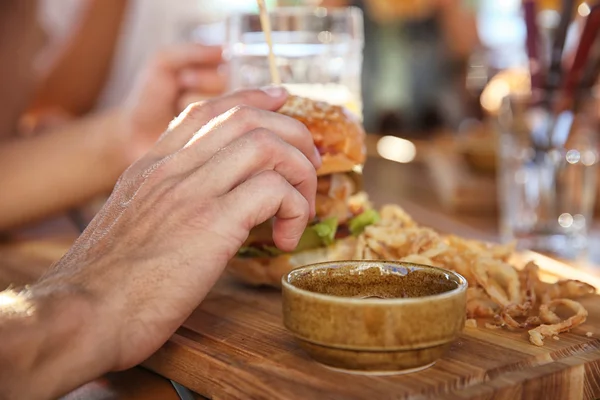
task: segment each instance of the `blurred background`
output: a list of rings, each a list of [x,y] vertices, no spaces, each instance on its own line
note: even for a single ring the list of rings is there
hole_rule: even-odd
[[[362,0],[269,0],[269,7],[319,5],[326,7],[356,6],[364,12],[364,60],[362,71],[363,116],[367,131],[402,135],[429,134],[434,130],[442,128],[459,129],[463,122],[483,118],[481,93],[495,75],[504,70],[527,67],[527,58],[525,50],[525,29],[520,0],[414,0],[408,1]],[[181,41],[195,41],[206,44],[224,45],[227,35],[225,20],[231,13],[256,11],[256,2],[252,0],[235,0],[219,2],[207,0],[181,0],[174,3],[162,0],[124,0],[117,2],[109,0],[115,4],[111,18],[116,42],[105,55],[103,79],[81,104],[66,111],[78,113],[108,107],[121,101],[131,89],[136,75],[159,48]],[[41,21],[50,37],[41,68],[52,68],[65,46],[74,46],[72,37],[84,30],[83,21],[93,19],[88,13],[96,0],[42,0]],[[540,23],[550,29],[557,19],[560,1],[540,0]],[[111,21],[110,12],[94,17]]]
[[[459,130],[475,120],[481,120],[507,88],[503,83],[492,85],[493,92],[481,98],[482,93],[498,73],[527,67],[528,59],[525,49],[526,30],[522,12],[521,0],[304,0],[268,0],[268,7],[287,6],[359,7],[364,13],[364,59],[362,67],[362,112],[368,132],[423,136],[444,128]],[[210,45],[224,45],[227,39],[226,18],[235,12],[256,12],[256,2],[252,0],[237,0],[218,2],[206,0],[181,0],[175,3],[162,0],[129,0],[111,1],[114,11],[93,17],[111,22],[105,29],[115,37],[114,44],[103,56],[102,63],[106,65],[102,74],[103,79],[96,78],[95,86],[77,106],[65,111],[78,113],[108,107],[121,101],[131,89],[136,75],[159,48],[181,41],[193,41]],[[75,47],[72,37],[87,33],[82,23],[92,20],[91,11],[95,0],[42,0],[41,21],[49,36],[49,42],[42,68],[52,68],[65,46]],[[559,22],[560,0],[539,0],[537,22],[542,32],[551,32]],[[581,1],[578,5],[580,13],[589,12],[589,6]],[[39,101],[37,105],[56,106]],[[574,44],[567,42],[567,49]],[[47,103],[57,100],[47,99]]]
[[[399,165],[419,169],[417,174],[426,174],[437,206],[464,219],[486,217],[501,231],[502,214],[512,213],[517,220],[526,207],[507,203],[506,198],[514,195],[535,203],[535,215],[543,194],[537,175],[529,177],[512,162],[504,166],[500,143],[503,102],[507,95],[532,94],[533,65],[548,64],[566,3],[571,3],[564,47],[558,65],[564,72],[573,64],[589,14],[598,15],[596,1],[519,0],[268,0],[274,32],[274,49],[282,79],[290,92],[347,106],[363,120],[368,135],[367,148],[370,156],[394,162],[378,170],[391,171]],[[266,53],[255,0],[40,0],[37,17],[46,37],[42,51],[36,58],[37,84],[27,111],[22,116],[18,134],[25,137],[126,105],[142,72],[162,50],[185,42],[221,48],[223,59],[205,66],[198,74],[186,76],[187,81],[198,83],[199,90],[185,90],[179,97],[174,115],[192,101],[209,98],[228,90],[270,83]],[[564,167],[551,170],[564,175],[570,186],[552,184],[550,197],[558,197],[556,191],[593,192],[593,197],[576,194],[568,201],[582,203],[571,212],[572,204],[555,206],[548,217],[556,225],[573,227],[583,219],[586,233],[593,224],[586,209],[596,210],[596,141],[586,141],[588,148],[577,150],[571,142],[552,147],[548,157],[564,160],[567,153],[571,154],[569,165],[584,165],[586,172],[567,172]],[[598,109],[590,102],[591,116],[585,132],[597,132]],[[590,72],[593,82],[586,82],[586,92],[591,93],[597,82],[597,70]],[[540,146],[520,143],[519,148],[540,155]],[[536,8],[528,26],[524,3]],[[592,44],[591,59],[600,59],[600,44]],[[534,36],[536,56],[527,45]],[[521,194],[509,189],[518,184],[524,187]],[[92,214],[105,197],[101,196],[91,209]],[[501,179],[519,181],[502,186]],[[582,164],[568,151],[576,151]],[[387,171],[391,179],[402,179]],[[556,121],[557,111],[549,119]]]

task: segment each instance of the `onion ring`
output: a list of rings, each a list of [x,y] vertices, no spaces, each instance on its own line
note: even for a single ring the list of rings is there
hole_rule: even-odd
[[[521,303],[520,283],[517,271],[510,265],[503,262],[491,259],[483,259],[472,266],[472,271],[478,284],[482,287],[494,302],[505,308],[511,305]],[[499,280],[507,285],[505,291],[498,282]]]
[[[540,315],[550,315],[546,313],[549,311],[555,316],[557,315],[554,312],[557,306],[562,304],[575,312],[576,314],[560,322],[549,325],[543,324],[529,331],[530,342],[538,346],[542,346],[544,338],[558,335],[559,333],[567,331],[581,324],[586,321],[588,314],[587,310],[578,302],[570,299],[556,299],[547,304],[542,304],[540,307]]]
[[[467,289],[467,318],[487,318],[495,316],[499,308],[489,297],[482,288],[476,287],[471,287]]]

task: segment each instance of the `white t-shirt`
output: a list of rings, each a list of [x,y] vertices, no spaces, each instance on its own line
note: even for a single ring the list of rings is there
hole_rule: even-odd
[[[200,0],[129,0],[129,6],[123,21],[121,35],[116,49],[110,74],[97,103],[96,109],[108,108],[121,103],[131,90],[139,73],[157,51],[169,45],[189,39],[189,27],[193,24],[199,24],[223,20],[227,13],[235,9],[242,9],[255,2],[246,0],[228,1]],[[86,5],[86,0],[40,0],[40,22],[48,33],[49,45],[42,60],[48,61],[53,56],[53,51],[65,40],[75,28],[81,13]]]

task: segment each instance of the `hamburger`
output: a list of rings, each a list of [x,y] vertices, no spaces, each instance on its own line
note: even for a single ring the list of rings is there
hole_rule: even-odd
[[[363,231],[365,227],[377,221],[378,215],[371,207],[362,189],[362,167],[366,159],[365,134],[364,128],[356,116],[343,107],[296,96],[290,96],[285,104],[278,112],[296,119],[305,124],[312,135],[316,146],[322,156],[322,165],[317,172],[318,181],[316,199],[316,216],[307,226],[295,250],[290,253],[285,253],[276,248],[273,242],[271,220],[251,230],[248,238],[228,266],[228,271],[249,284],[279,286],[282,275],[294,268],[315,262],[348,259],[352,258],[354,250],[353,238]]]

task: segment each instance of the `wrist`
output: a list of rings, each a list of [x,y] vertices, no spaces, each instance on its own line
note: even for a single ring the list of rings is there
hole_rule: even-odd
[[[121,109],[115,109],[106,113],[104,126],[100,134],[102,137],[99,145],[102,149],[103,159],[103,164],[107,166],[110,170],[115,182],[124,171],[128,168],[131,163],[131,149],[132,125],[127,117],[126,112]]]
[[[0,359],[12,364],[11,372],[2,378],[1,386],[8,388],[9,397],[22,398],[57,397],[110,370],[116,360],[110,353],[110,335],[106,334],[106,327],[99,315],[97,304],[90,295],[76,286],[42,282],[20,292],[8,291],[2,293],[5,304],[0,315],[0,330],[3,342],[0,346]]]

